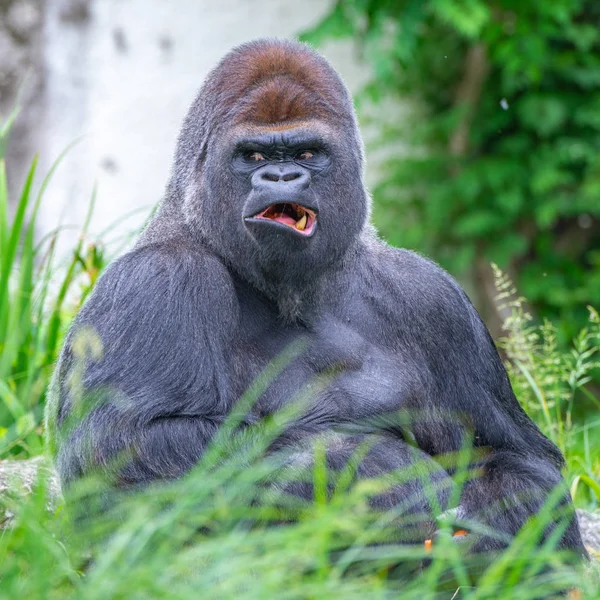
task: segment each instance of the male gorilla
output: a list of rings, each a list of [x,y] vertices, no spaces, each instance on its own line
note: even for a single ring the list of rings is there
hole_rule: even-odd
[[[439,457],[460,450],[469,438],[479,452],[479,476],[463,486],[459,514],[512,537],[561,482],[563,457],[520,408],[488,331],[459,285],[441,268],[412,252],[391,248],[378,239],[369,221],[370,200],[363,184],[363,150],[351,99],[339,76],[325,60],[305,45],[288,41],[264,40],[245,44],[231,51],[207,78],[182,127],[166,197],[134,248],[107,268],[69,333],[55,377],[49,411],[49,424],[63,486],[98,469],[107,471],[118,456],[128,456],[118,467],[115,484],[126,488],[157,480],[177,478],[194,466],[238,399],[264,369],[294,341],[304,340],[305,348],[267,388],[240,425],[251,430],[264,417],[277,411],[321,374],[330,378],[270,449],[289,452],[291,462],[306,464],[311,439],[327,444],[327,462],[332,469],[340,469],[364,442],[372,444],[358,468],[356,477],[373,477],[410,465],[436,485],[440,511],[446,508],[452,482]],[[103,346],[102,358],[86,360],[79,385],[84,391],[85,411],[66,435],[59,432],[80,408],[74,397],[78,361],[73,348],[78,331],[95,331]],[[418,480],[398,485],[374,501],[380,510],[411,498],[409,505],[431,515],[431,498]],[[560,545],[585,553],[569,499],[562,500],[565,529]],[[481,550],[497,549],[507,543],[492,535],[483,535],[476,546]],[[306,483],[290,483],[291,493],[306,494]]]

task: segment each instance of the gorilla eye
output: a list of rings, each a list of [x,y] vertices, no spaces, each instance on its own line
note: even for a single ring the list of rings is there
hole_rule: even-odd
[[[255,151],[247,154],[246,157],[247,159],[253,161],[257,161],[255,162],[266,160],[264,155],[259,152]]]
[[[313,152],[307,150],[301,152],[296,155],[295,159],[298,160],[307,160],[313,158],[314,155]]]

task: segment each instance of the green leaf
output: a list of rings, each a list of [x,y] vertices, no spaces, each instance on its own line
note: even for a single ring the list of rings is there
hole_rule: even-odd
[[[453,27],[462,34],[470,38],[475,38],[480,35],[482,30],[489,21],[491,17],[490,10],[486,3],[479,0],[430,0],[431,10],[443,21]]]
[[[534,131],[542,137],[547,137],[556,132],[566,121],[568,114],[568,108],[565,102],[561,100],[558,96],[554,96],[537,94],[528,94],[516,104],[516,110],[523,125]]]
[[[469,238],[483,236],[496,231],[502,220],[497,214],[491,211],[481,210],[480,211],[467,213],[458,218],[455,225],[454,230],[456,234]]]
[[[308,30],[303,32],[298,36],[300,40],[311,44],[317,46],[321,44],[327,39],[334,39],[346,37],[353,34],[354,30],[352,22],[348,17],[347,13],[344,7],[344,2],[337,2],[331,12],[316,26]]]
[[[511,260],[524,254],[528,248],[528,240],[524,235],[516,232],[507,232],[502,235],[497,237],[491,242],[489,247],[485,253],[486,259],[490,262],[495,263],[504,268],[510,264]]]

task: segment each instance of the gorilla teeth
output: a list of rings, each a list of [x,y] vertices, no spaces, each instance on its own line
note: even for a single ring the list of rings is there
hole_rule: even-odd
[[[300,205],[293,203],[276,203],[263,210],[261,213],[257,214],[255,218],[271,220],[302,232],[306,232],[307,228],[311,229],[316,219],[316,214]]]

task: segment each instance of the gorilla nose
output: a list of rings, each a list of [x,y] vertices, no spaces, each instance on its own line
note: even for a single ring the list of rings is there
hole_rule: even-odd
[[[303,191],[309,186],[310,180],[310,174],[304,169],[300,168],[295,165],[269,165],[257,171],[252,178],[252,184],[255,190],[277,194],[282,192],[289,193],[297,193]]]

